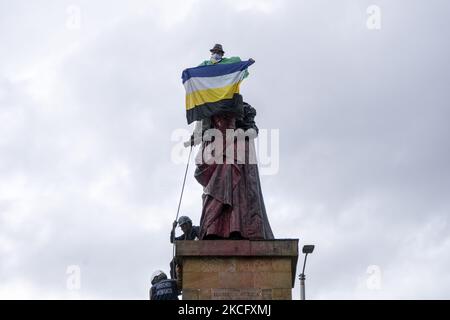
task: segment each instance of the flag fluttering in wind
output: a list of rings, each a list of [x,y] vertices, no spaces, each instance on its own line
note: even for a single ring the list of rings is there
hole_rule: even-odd
[[[234,63],[209,65],[190,68],[183,71],[182,76],[183,84],[186,91],[186,114],[188,124],[198,120],[208,118],[221,112],[233,112],[238,107],[240,98],[239,91],[240,84],[245,77],[247,68],[255,62],[250,60],[248,61],[242,61]]]

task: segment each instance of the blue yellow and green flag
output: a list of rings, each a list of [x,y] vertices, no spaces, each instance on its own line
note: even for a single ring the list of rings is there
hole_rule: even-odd
[[[235,63],[208,65],[193,68],[189,68],[183,71],[182,76],[183,84],[186,91],[186,114],[188,124],[198,120],[201,120],[222,112],[233,112],[237,104],[236,102],[239,98],[239,89],[240,85],[247,73],[247,68],[255,62],[250,60],[248,61],[240,61]]]

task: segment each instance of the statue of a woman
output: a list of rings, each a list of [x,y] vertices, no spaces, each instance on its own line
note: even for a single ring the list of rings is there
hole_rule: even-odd
[[[219,130],[224,138],[222,145],[223,149],[219,154],[223,155],[222,164],[218,161],[208,162],[200,161],[208,147],[213,141],[203,141],[197,160],[197,165],[195,177],[204,188],[203,199],[203,206],[200,224],[200,239],[270,239],[274,238],[266,213],[256,161],[251,161],[255,153],[253,137],[247,138],[240,142],[235,139],[226,139],[226,129],[234,129],[252,130],[257,133],[257,128],[254,122],[256,111],[249,105],[243,102],[242,115],[227,112],[212,116],[208,122],[210,128]],[[233,162],[226,158],[226,148],[232,148],[233,152]],[[239,151],[245,151],[245,161],[237,161]]]

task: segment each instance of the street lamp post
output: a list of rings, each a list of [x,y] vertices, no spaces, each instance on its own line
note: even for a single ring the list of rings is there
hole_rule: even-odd
[[[305,270],[306,262],[308,254],[311,254],[314,250],[315,245],[305,245],[302,250],[302,251],[305,255],[303,267],[302,272],[299,276],[300,284],[300,298],[301,300],[305,300]]]

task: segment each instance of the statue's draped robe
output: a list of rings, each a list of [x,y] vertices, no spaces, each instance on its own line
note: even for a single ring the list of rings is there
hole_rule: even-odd
[[[234,163],[224,163],[204,163],[197,164],[195,176],[198,181],[204,188],[202,214],[200,224],[200,239],[237,238],[252,239],[274,239],[266,212],[259,177],[257,162],[249,163],[249,151],[254,152],[254,144],[248,140],[240,145],[232,138],[231,143],[234,150],[244,147],[246,155],[244,163],[239,163],[235,159]],[[229,113],[211,117],[211,126],[221,131],[225,138],[226,129],[236,129],[236,117]],[[214,143],[204,141],[197,157],[197,162],[209,144]],[[224,137],[223,150],[224,160],[226,144]]]

